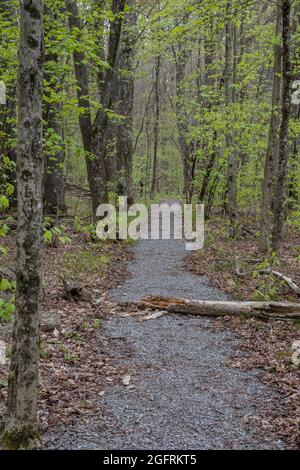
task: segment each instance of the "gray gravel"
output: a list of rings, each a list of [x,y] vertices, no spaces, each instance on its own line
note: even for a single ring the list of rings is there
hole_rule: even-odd
[[[256,372],[244,372],[226,366],[226,361],[239,349],[239,341],[233,334],[226,332],[213,332],[209,327],[212,320],[205,318],[166,316],[155,320],[141,322],[133,318],[114,317],[104,323],[105,333],[111,340],[111,354],[124,348],[123,362],[128,369],[131,376],[130,386],[119,385],[108,388],[100,401],[104,411],[101,416],[95,416],[88,425],[82,425],[74,429],[54,431],[47,436],[47,447],[81,449],[282,449],[283,445],[276,437],[266,435],[262,438],[252,433],[246,423],[246,417],[281,406],[280,398],[269,388],[261,383]],[[136,300],[149,294],[156,294],[210,300],[227,298],[222,293],[209,287],[207,279],[184,272],[183,261],[186,254],[182,241],[141,241],[133,247],[135,259],[130,265],[132,276],[122,287],[111,292],[111,298],[116,301]]]
[[[134,301],[149,295],[176,296],[191,299],[214,300],[226,300],[226,295],[220,291],[209,286],[208,279],[204,277],[187,272],[184,267],[184,260],[189,252],[185,251],[185,243],[179,240],[142,240],[133,248],[134,256],[134,260],[130,266],[132,277],[127,280],[125,284],[111,293],[111,299],[118,301]]]

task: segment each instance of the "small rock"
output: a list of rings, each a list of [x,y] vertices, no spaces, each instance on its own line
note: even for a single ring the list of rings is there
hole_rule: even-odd
[[[55,311],[51,311],[49,312],[42,312],[41,319],[41,328],[43,332],[51,332],[57,329],[59,325],[59,321],[57,315]]]
[[[123,385],[125,386],[129,386],[130,384],[131,376],[129,375],[125,375],[122,380]]]
[[[5,365],[6,363],[6,344],[5,342],[0,340],[0,365]]]
[[[6,388],[7,386],[7,380],[5,379],[0,378],[0,388]]]
[[[163,316],[169,312],[163,311],[157,311],[154,313],[152,313],[141,318],[141,321],[145,321],[158,319],[159,318]]]

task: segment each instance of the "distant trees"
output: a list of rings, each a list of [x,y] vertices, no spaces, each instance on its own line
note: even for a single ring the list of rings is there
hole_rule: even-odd
[[[300,73],[294,57],[298,54],[298,48],[295,44],[299,35],[299,22],[295,16],[291,32],[291,19],[287,20],[287,10],[299,10],[299,2],[293,3],[280,0],[277,4],[261,3],[243,6],[236,0],[215,3],[212,15],[205,0],[191,10],[188,1],[180,2],[174,0],[169,10],[167,6],[162,16],[159,6],[153,8],[147,33],[148,56],[143,70],[149,77],[143,104],[149,113],[147,98],[154,82],[148,71],[149,55],[153,69],[160,51],[160,131],[161,141],[159,155],[160,165],[153,159],[151,172],[149,172],[149,154],[142,149],[149,147],[149,121],[153,126],[151,138],[155,143],[155,93],[152,94],[152,115],[139,138],[137,150],[140,167],[144,169],[147,179],[146,186],[153,183],[153,175],[160,179],[164,174],[161,163],[170,168],[176,159],[174,154],[179,153],[182,163],[182,193],[189,203],[197,193],[197,199],[206,204],[206,218],[210,215],[212,206],[225,210],[229,223],[229,236],[238,238],[243,232],[243,213],[253,214],[260,223],[260,250],[266,254],[271,250],[278,252],[285,217],[291,217],[296,225],[295,214],[299,213],[299,177],[299,152],[296,137],[299,132],[299,114],[295,113],[291,116],[291,89],[292,65]],[[174,188],[177,174],[174,167],[170,177],[173,183],[168,185],[169,190]],[[167,140],[170,156],[164,156]],[[269,59],[273,54],[272,67]],[[174,132],[174,120],[177,128]]]
[[[108,145],[111,141],[111,134],[112,124],[107,112],[115,107],[124,119],[123,124],[119,125],[116,136],[117,144],[116,158],[120,171],[125,170],[123,185],[125,194],[131,194],[132,140],[132,114],[134,81],[132,74],[132,69],[134,50],[132,30],[136,21],[136,14],[130,10],[124,16],[126,1],[122,0],[112,0],[112,11],[113,17],[110,23],[110,30],[108,40],[106,61],[108,66],[98,77],[100,81],[99,91],[100,95],[99,106],[94,121],[92,117],[90,98],[90,83],[89,70],[86,60],[86,53],[79,47],[74,47],[73,56],[77,86],[78,103],[81,109],[79,120],[83,144],[86,155],[87,172],[94,216],[100,203],[107,201],[110,181],[112,177],[111,160],[108,153]],[[66,4],[68,10],[70,31],[79,42],[82,27],[77,2],[72,0],[67,0]],[[98,53],[100,54],[99,59],[103,60],[104,49],[100,47]],[[135,2],[131,1],[127,4],[131,9]],[[122,37],[122,28],[125,20],[125,30]]]
[[[17,265],[16,269],[17,281],[16,309],[13,332],[13,342],[8,389],[7,412],[4,432],[2,436],[2,444],[5,449],[15,449],[33,447],[38,436],[37,413],[37,401],[40,334],[40,316],[42,281],[42,189],[43,167],[42,140],[42,89],[44,50],[43,35],[43,0],[25,0],[20,3],[20,32],[18,90],[18,138],[17,161],[18,206],[17,253]]]

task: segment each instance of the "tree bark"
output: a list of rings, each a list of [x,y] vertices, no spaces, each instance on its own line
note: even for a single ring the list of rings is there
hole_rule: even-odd
[[[293,137],[292,152],[289,164],[288,196],[288,205],[286,213],[296,210],[298,205],[300,193],[299,192],[299,186],[297,178],[300,137],[298,132],[297,135]],[[292,41],[291,55],[293,58],[293,80],[299,80],[300,76],[299,69],[300,71],[300,42],[297,33],[300,23],[300,3],[295,3],[292,14],[293,21],[292,22],[292,35],[296,40]],[[292,105],[292,118],[297,121],[300,122],[300,105]]]
[[[206,168],[205,173],[202,184],[201,189],[199,196],[199,202],[204,204],[207,193],[207,190],[210,179],[211,174],[213,170],[217,157],[217,150],[215,145],[213,149],[211,152]],[[216,130],[214,133],[214,140],[216,140],[217,139]]]
[[[98,171],[103,171],[103,168],[99,168],[98,161],[92,153],[92,120],[90,103],[89,98],[89,81],[88,70],[85,61],[85,55],[84,51],[76,47],[73,52],[74,70],[77,83],[77,90],[78,106],[85,111],[79,114],[79,124],[82,138],[83,148],[86,154],[86,161],[87,175],[91,196],[93,215],[96,211],[98,206],[98,192],[100,189],[98,188],[94,178]],[[66,4],[69,15],[68,20],[70,31],[76,31],[78,35],[82,27],[80,19],[77,2],[73,0],[66,0]]]
[[[151,193],[151,198],[153,198],[156,190],[157,178],[157,170],[158,150],[159,136],[160,114],[160,103],[159,92],[160,70],[160,63],[161,59],[159,55],[156,60],[155,71],[155,119],[153,132],[154,138],[153,159],[152,170]]]
[[[64,213],[66,210],[65,195],[65,178],[63,168],[65,157],[65,153],[63,148],[61,148],[53,155],[51,154],[45,155],[44,191],[44,214],[55,215],[59,213]],[[55,109],[58,110],[59,106],[53,105],[51,110],[49,110],[48,117],[46,121],[47,128],[55,132],[58,140],[57,145],[62,145],[62,127],[57,117],[55,117]]]
[[[65,197],[65,179],[63,169],[65,154],[63,147],[63,131],[59,114],[61,108],[61,104],[55,101],[54,103],[50,101],[45,103],[43,115],[47,132],[51,132],[55,137],[55,144],[60,147],[54,154],[51,151],[45,154],[44,191],[44,213],[47,214],[55,215],[59,212],[64,213],[66,210]],[[56,94],[58,91],[53,80],[53,76],[45,71],[45,79],[47,80],[50,93],[50,97],[52,93]],[[50,62],[58,62],[57,54],[49,54],[45,56],[45,63]]]
[[[212,73],[212,66],[214,61],[216,44],[212,38],[214,33],[211,27],[210,30],[210,38],[205,38],[204,71],[204,79],[206,87],[212,88],[214,84]],[[207,195],[207,191],[212,171],[213,171],[217,157],[217,149],[215,143],[217,140],[217,133],[214,129],[212,140],[213,140],[213,146],[209,153],[208,158],[206,164],[205,172],[202,183],[198,198],[199,202],[205,204],[206,197]],[[200,91],[200,83],[198,84],[199,90],[199,95],[200,103],[209,110],[211,110],[213,104],[211,98],[202,98]]]
[[[274,189],[275,174],[278,161],[279,145],[279,139],[278,137],[280,121],[281,72],[281,53],[282,55],[281,44],[276,43],[274,47],[274,68],[273,75],[272,98],[272,105],[271,116],[268,140],[268,146],[266,155],[264,171],[262,204],[260,230],[260,249],[262,253],[267,254],[270,248],[271,243],[272,225],[272,216]],[[276,37],[278,38],[281,33],[282,15],[281,5],[278,1],[277,6]]]
[[[219,317],[222,316],[238,316],[245,315],[248,317],[254,317],[262,319],[272,319],[288,320],[300,318],[300,304],[290,303],[262,302],[242,302],[220,301],[201,301],[176,298],[170,298],[151,296],[138,302],[138,306],[149,308],[156,310],[165,310],[169,312],[176,313]]]
[[[20,4],[20,27],[21,31],[19,51],[18,102],[18,139],[17,162],[18,199],[17,260],[17,284],[16,309],[13,333],[13,343],[8,388],[7,410],[4,433],[2,435],[2,444],[5,449],[27,448],[33,446],[38,436],[37,417],[37,406],[40,326],[40,314],[42,283],[42,184],[43,166],[42,143],[42,90],[43,68],[43,0],[22,0]]]
[[[185,71],[188,59],[188,53],[181,48],[180,47],[177,57],[175,57],[176,63],[176,93],[177,97],[176,106],[176,111],[178,135],[179,144],[181,152],[181,156],[183,164],[184,192],[187,204],[191,202],[193,196],[194,188],[193,184],[196,159],[193,151],[195,147],[194,142],[188,142],[188,126],[185,115],[184,108],[184,92],[183,88],[185,76]]]
[[[135,0],[130,0],[126,3],[131,9],[125,17],[121,45],[119,81],[118,85],[119,89],[118,96],[119,100],[118,109],[118,114],[123,115],[123,120],[118,127],[117,136],[117,149],[116,156],[118,164],[118,172],[121,179],[122,194],[127,196],[129,203],[133,202],[132,185],[132,169],[133,147],[133,112],[134,90],[134,68],[135,46],[135,30],[137,19],[137,14],[134,10],[135,6]]]
[[[282,0],[282,74],[283,78],[282,83],[282,101],[281,124],[279,138],[279,157],[277,178],[275,190],[274,205],[274,215],[272,239],[272,247],[275,252],[278,252],[282,235],[284,215],[285,189],[288,159],[288,134],[291,111],[291,96],[292,74],[292,70],[290,52],[291,28],[291,0]]]
[[[228,204],[226,206],[229,218],[229,236],[232,238],[237,237],[237,162],[236,151],[234,147],[234,141],[233,132],[229,125],[226,136],[226,145],[228,153],[227,184],[227,190]],[[237,40],[236,33],[236,26],[233,24],[232,19],[228,15],[226,23],[225,58],[225,79],[224,83],[225,97],[225,102],[230,114],[232,105],[234,103],[235,95],[233,88],[236,71],[237,61],[236,63],[237,48],[236,44]],[[227,15],[229,14],[232,3],[228,0],[226,7]]]
[[[102,166],[102,171],[98,172],[95,177],[97,180],[97,187],[102,188],[98,195],[99,203],[106,201],[108,200],[109,183],[112,178],[111,162],[108,153],[108,148],[111,141],[111,128],[113,127],[116,133],[117,126],[112,126],[106,110],[112,109],[118,98],[118,86],[120,59],[120,50],[123,21],[123,15],[125,7],[125,0],[113,0],[112,5],[112,11],[114,18],[110,25],[110,31],[108,43],[108,47],[107,60],[109,67],[105,75],[105,79],[101,91],[101,103],[102,107],[97,112],[93,126],[92,137],[92,142],[93,154],[97,156],[99,162]]]
[[[109,67],[105,75],[105,79],[101,89],[101,103],[102,107],[97,112],[94,123],[92,122],[91,109],[89,98],[89,78],[88,69],[85,62],[85,53],[80,49],[75,49],[73,53],[75,74],[78,85],[77,93],[79,106],[86,111],[80,115],[79,120],[83,144],[86,155],[87,174],[91,193],[93,217],[95,217],[98,206],[102,203],[107,201],[108,195],[108,181],[110,172],[109,165],[106,156],[106,149],[108,140],[109,122],[106,110],[111,109],[117,94],[117,84],[119,61],[119,50],[123,19],[122,14],[125,8],[125,0],[113,0],[112,5],[112,11],[115,16],[111,23],[108,45],[108,55],[107,60]],[[80,31],[81,25],[77,2],[73,0],[66,0],[66,4],[69,12],[69,26],[71,30]]]

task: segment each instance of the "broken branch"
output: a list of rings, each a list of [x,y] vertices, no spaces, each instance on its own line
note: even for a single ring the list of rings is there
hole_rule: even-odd
[[[237,257],[236,262],[236,275],[240,277],[243,277],[251,274],[256,273],[263,275],[271,275],[281,280],[287,284],[292,291],[298,295],[300,295],[300,288],[292,279],[277,271],[270,269],[265,269],[253,270],[245,272],[241,271],[239,259]]]

